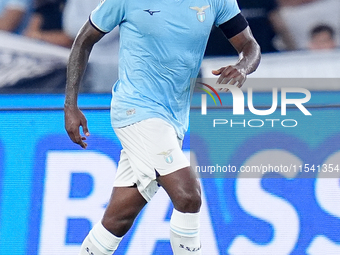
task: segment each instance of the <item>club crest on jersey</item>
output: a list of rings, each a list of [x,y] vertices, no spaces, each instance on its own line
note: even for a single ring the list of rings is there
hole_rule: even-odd
[[[166,162],[166,163],[171,164],[173,161],[173,157],[171,153],[173,150],[174,149],[172,149],[168,150],[169,151],[159,153],[158,155],[163,155],[164,159]]]
[[[205,18],[206,18],[206,14],[205,14],[204,10],[208,9],[211,6],[209,5],[205,6],[199,7],[190,7],[190,9],[197,11],[197,18],[199,22],[204,22]]]

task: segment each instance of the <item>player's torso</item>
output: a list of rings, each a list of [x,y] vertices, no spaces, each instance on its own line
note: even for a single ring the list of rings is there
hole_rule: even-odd
[[[127,2],[124,20],[121,25],[121,29],[126,29],[129,34],[146,42],[153,43],[161,43],[172,49],[182,50],[195,48],[196,44],[204,43],[209,34],[215,19],[215,15],[211,0],[142,0],[138,1],[132,0],[127,0]]]

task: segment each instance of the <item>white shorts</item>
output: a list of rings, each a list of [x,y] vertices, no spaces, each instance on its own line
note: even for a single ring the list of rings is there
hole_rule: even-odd
[[[156,181],[156,171],[161,176],[169,174],[190,165],[188,160],[181,149],[182,141],[178,139],[177,134],[172,125],[161,119],[157,118],[150,118],[122,128],[114,128],[115,132],[121,143],[123,148],[121,153],[115,180],[114,187],[127,187],[136,185],[141,195],[148,201],[155,195],[159,187]]]

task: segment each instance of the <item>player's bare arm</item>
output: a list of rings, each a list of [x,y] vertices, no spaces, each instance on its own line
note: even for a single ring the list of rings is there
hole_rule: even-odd
[[[87,145],[84,141],[90,134],[87,126],[87,122],[86,118],[78,106],[77,102],[80,83],[87,65],[90,53],[94,44],[102,38],[104,34],[93,27],[89,21],[84,24],[76,38],[72,47],[67,67],[66,95],[65,100],[64,108],[65,124],[65,128],[71,140],[75,143],[79,144],[82,148],[86,149]],[[81,125],[85,136],[81,136],[79,130]]]
[[[259,65],[261,57],[260,48],[258,44],[254,38],[249,27],[247,27],[241,32],[229,39],[234,48],[236,49],[239,54],[239,58],[238,62],[234,65],[223,67],[217,70],[213,70],[212,73],[215,75],[221,75],[218,79],[217,83],[222,84],[226,84],[230,82],[230,84],[237,84],[238,87],[240,87],[244,84],[247,75],[255,71]]]

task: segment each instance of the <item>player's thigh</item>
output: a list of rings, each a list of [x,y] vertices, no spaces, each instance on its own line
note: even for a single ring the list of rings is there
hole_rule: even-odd
[[[174,127],[162,119],[158,118],[150,118],[122,128],[116,128],[115,131],[122,144],[123,149],[117,172],[116,180],[114,185],[120,187],[130,185],[134,182],[142,195],[149,202],[158,189],[156,179],[157,175],[164,176],[183,168],[188,167],[190,164],[187,158],[181,148],[182,141],[178,138]]]
[[[169,174],[162,176],[158,176],[157,181],[165,190],[167,192],[173,203],[175,208],[183,212],[189,212],[193,213],[199,211],[201,203],[201,193],[200,184],[194,171],[189,167],[185,167]]]

